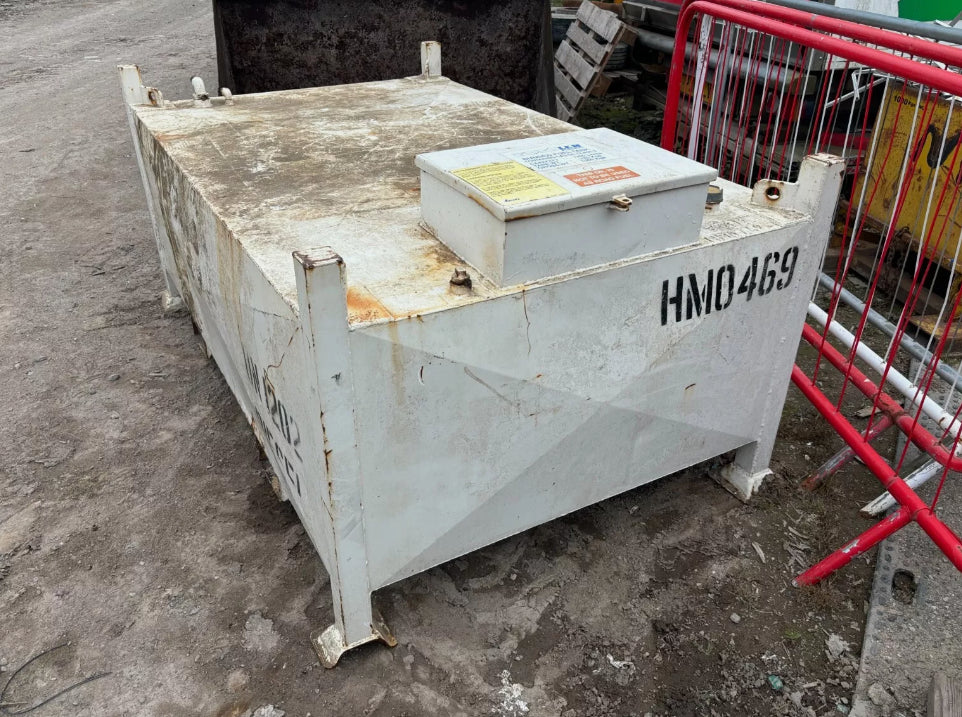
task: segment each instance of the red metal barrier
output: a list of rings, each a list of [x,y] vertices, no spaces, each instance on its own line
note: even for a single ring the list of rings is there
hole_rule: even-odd
[[[962,48],[755,0],[685,0],[681,4],[668,83],[662,146],[717,167],[722,178],[748,185],[761,178],[792,180],[801,155],[824,150],[845,156],[849,169],[828,262],[835,265],[834,277],[822,274],[809,314],[821,330],[806,324],[802,337],[817,351],[812,372],[795,367],[791,379],[847,445],[805,482],[815,488],[854,455],[862,461],[900,506],[894,513],[798,577],[797,584],[813,584],[910,522],[916,522],[956,567],[962,571],[962,542],[934,513],[949,472],[962,472],[962,360],[952,367],[956,327],[962,287]],[[913,445],[942,468],[940,482],[928,504],[899,476]],[[870,441],[892,424],[898,428],[905,442],[891,461],[883,457]],[[858,394],[869,400],[867,426],[857,429],[846,416]],[[819,375],[830,368],[838,369],[837,380]],[[857,363],[880,375],[871,381]],[[854,324],[854,334],[841,323]]]
[[[854,547],[860,546],[862,552],[913,520],[917,522],[955,566],[962,572],[962,541],[935,516],[933,512],[899,476],[823,394],[799,366],[794,366],[792,379],[795,384],[863,461],[901,505],[902,522],[881,521],[860,536],[800,575],[794,580],[798,584],[814,584],[849,561],[846,557],[851,555]]]
[[[938,462],[950,470],[957,471],[962,470],[962,457],[952,454],[941,445],[940,441],[920,424],[917,416],[911,415],[895,400],[889,396],[852,364],[820,334],[807,324],[803,329],[803,338],[820,352],[833,366],[846,374],[853,385],[868,398],[877,402],[878,409],[897,425],[916,446],[930,454]]]
[[[904,58],[850,43],[838,38],[820,34],[796,25],[792,25],[727,7],[708,0],[693,0],[682,8],[676,29],[675,44],[669,78],[668,97],[662,136],[662,147],[673,149],[677,120],[678,107],[688,35],[693,17],[700,12],[759,31],[803,44],[808,47],[843,57],[848,61],[863,64],[921,84],[934,86],[957,95],[962,95],[962,76],[942,69],[916,63]],[[879,44],[884,45],[887,31],[874,28],[866,28],[868,36],[877,35]],[[778,9],[791,12],[787,7]]]
[[[923,57],[950,65],[962,65],[962,49],[951,45],[941,44],[891,31],[847,21],[827,17],[811,12],[804,12],[756,0],[709,0],[713,5],[722,6],[750,13],[807,29],[824,32],[878,45],[903,53]],[[680,4],[682,13],[696,0],[684,0]]]
[[[842,467],[856,457],[855,451],[850,446],[846,446],[833,456],[821,467],[802,482],[802,487],[808,490],[813,490],[819,487]],[[894,424],[890,416],[886,415],[873,426],[866,430],[863,436],[867,442],[871,442]]]

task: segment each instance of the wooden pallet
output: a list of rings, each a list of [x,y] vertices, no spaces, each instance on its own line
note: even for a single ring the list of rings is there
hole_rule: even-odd
[[[634,32],[614,13],[601,9],[589,0],[584,0],[578,10],[575,22],[570,25],[565,38],[560,45],[555,55],[554,74],[557,102],[557,118],[568,121],[575,117],[585,100],[595,89],[610,83],[610,79],[604,77],[603,71],[615,47],[621,42],[634,43]]]

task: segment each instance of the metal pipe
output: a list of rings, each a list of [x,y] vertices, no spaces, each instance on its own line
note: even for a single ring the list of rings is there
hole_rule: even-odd
[[[671,53],[674,46],[674,40],[669,36],[641,28],[632,28],[642,45],[661,52]],[[756,73],[767,81],[780,83],[791,82],[795,80],[796,72],[779,65],[772,67],[767,66],[756,68]],[[709,53],[708,66],[712,69],[716,68],[719,63],[720,51],[713,48]],[[742,79],[749,79],[753,73],[743,63],[739,68],[739,73]],[[694,57],[697,50],[695,43],[686,43],[686,58]]]
[[[769,4],[781,6],[810,14],[815,14],[831,18],[912,35],[935,41],[962,45],[962,29],[931,23],[901,18],[848,8],[841,8],[809,0],[764,0]],[[684,5],[684,0],[656,0],[656,4],[668,4],[679,6]]]
[[[923,412],[938,424],[941,429],[954,436],[962,431],[962,424],[955,420],[954,416],[943,409],[938,403],[931,399],[917,386],[877,354],[865,343],[861,341],[856,342],[855,336],[833,319],[828,326],[829,333],[838,339],[850,350],[855,345],[856,356],[864,361],[877,373],[886,376],[885,380],[909,400],[921,407]],[[808,315],[824,327],[828,321],[827,314],[814,303],[809,303]]]
[[[932,460],[910,474],[905,480],[906,484],[914,490],[925,483],[943,470],[943,466]],[[897,502],[890,493],[885,492],[862,508],[860,512],[864,517],[876,517],[895,506]]]
[[[850,446],[846,446],[830,458],[800,484],[804,489],[812,491],[820,487],[822,483],[852,460],[855,456],[855,452]],[[866,439],[869,443],[894,424],[893,420],[886,414],[865,433]]]
[[[812,13],[831,18],[917,36],[935,41],[962,45],[962,30],[937,24],[894,17],[871,12],[839,7],[803,0],[766,0],[766,2],[808,13]]]
[[[935,359],[934,355],[913,339],[903,333],[900,345],[907,353],[930,368],[934,359],[936,365],[935,370],[938,375],[952,386],[962,386],[962,376],[953,368],[939,359]],[[850,307],[860,313],[866,312],[864,303],[848,290],[842,287],[838,287],[834,279],[821,271],[818,276],[818,283],[830,291],[838,290],[838,294],[841,300]],[[866,315],[868,322],[890,337],[894,337],[897,331],[897,326],[888,320],[881,314],[870,307]]]
[[[938,90],[962,96],[962,75],[923,64],[878,50],[854,44],[849,41],[816,32],[758,15],[733,9],[707,0],[695,0],[684,6],[680,14],[672,57],[661,145],[668,149],[673,149],[677,124],[678,105],[684,68],[686,41],[694,15],[700,12],[762,32],[771,34],[877,69]],[[875,28],[864,28],[869,32],[860,34],[876,38],[878,44],[886,44],[888,32]],[[943,47],[923,40],[917,40],[933,47]]]
[[[823,357],[837,369],[848,376],[853,386],[871,400],[875,401],[882,412],[890,416],[903,433],[919,448],[931,456],[943,466],[947,466],[954,471],[962,471],[962,457],[953,455],[923,426],[897,402],[885,393],[869,379],[832,345],[823,339],[822,335],[806,323],[803,327],[802,338],[819,351]],[[857,430],[860,440],[864,440]]]

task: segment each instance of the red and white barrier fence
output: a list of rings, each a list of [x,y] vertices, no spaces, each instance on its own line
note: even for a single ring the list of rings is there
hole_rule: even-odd
[[[962,285],[962,46],[751,0],[687,0],[681,5],[669,78],[662,146],[718,168],[722,178],[750,186],[759,179],[794,180],[802,157],[818,152],[837,154],[847,161],[847,176],[824,272],[813,296],[802,339],[817,352],[812,370],[794,369],[792,380],[847,445],[805,483],[814,488],[856,455],[889,492],[864,511],[874,513],[897,502],[898,510],[796,578],[798,584],[813,584],[908,523],[916,522],[958,569],[962,570],[962,541],[935,513],[947,477],[962,470],[962,359],[962,328],[958,323]],[[895,456],[883,457],[872,441],[893,426],[905,436]],[[930,477],[940,481],[926,501],[915,490]],[[853,416],[852,400],[869,404]]]

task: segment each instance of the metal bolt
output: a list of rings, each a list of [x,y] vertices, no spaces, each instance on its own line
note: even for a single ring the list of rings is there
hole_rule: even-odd
[[[450,281],[451,285],[460,287],[471,288],[472,284],[472,279],[466,270],[462,269],[455,269]]]
[[[158,107],[162,107],[164,103],[162,92],[156,88],[151,87],[147,89],[147,93],[148,99],[152,106]]]
[[[193,76],[191,79],[191,84],[195,100],[196,99],[205,100],[210,98],[206,90],[203,80],[198,76]]]
[[[203,80],[198,76],[191,77],[191,85],[193,93],[194,105],[200,107],[211,107],[210,97],[205,87]]]

